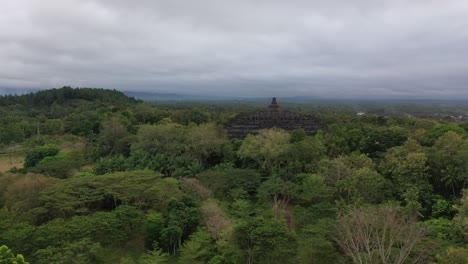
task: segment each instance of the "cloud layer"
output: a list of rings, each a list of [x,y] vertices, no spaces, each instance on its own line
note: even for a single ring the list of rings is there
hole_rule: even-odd
[[[348,98],[468,98],[468,0],[358,0],[352,1],[320,0],[238,0],[234,1],[204,0],[191,1],[181,0],[1,0],[0,6],[0,87],[19,88],[49,88],[63,85],[112,88],[123,90],[238,96],[288,96],[297,95]]]

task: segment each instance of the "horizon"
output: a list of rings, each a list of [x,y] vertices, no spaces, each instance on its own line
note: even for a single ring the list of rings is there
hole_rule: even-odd
[[[284,102],[290,103],[311,102],[327,102],[350,103],[367,103],[372,102],[399,103],[422,103],[426,104],[435,103],[467,103],[468,99],[462,98],[450,99],[452,98],[368,98],[353,98],[300,96],[291,95],[289,96],[281,96],[269,95],[252,97],[242,96],[231,96],[200,94],[178,93],[163,93],[156,91],[132,91],[98,87],[70,87],[73,89],[89,88],[94,89],[115,90],[123,93],[127,96],[146,101],[174,101],[172,100],[184,101],[252,101],[252,102],[270,100],[274,97],[278,98],[279,103]],[[63,86],[63,87],[40,89],[24,88],[26,89],[4,88],[0,88],[0,96],[5,96],[10,95],[17,96],[55,89],[59,89],[71,86]]]

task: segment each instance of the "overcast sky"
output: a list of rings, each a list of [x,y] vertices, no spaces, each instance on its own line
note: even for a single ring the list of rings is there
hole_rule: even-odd
[[[368,97],[389,98],[468,98],[468,0],[277,0],[41,0],[0,0],[0,88],[49,88],[65,86],[114,88],[119,90],[208,95],[245,96],[306,96],[352,98]]]

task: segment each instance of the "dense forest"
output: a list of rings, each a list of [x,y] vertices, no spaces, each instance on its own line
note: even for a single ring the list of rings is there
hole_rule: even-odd
[[[267,129],[241,140],[228,138],[223,125],[231,118],[246,111],[255,111],[256,107],[241,104],[181,106],[180,102],[176,104],[142,102],[114,90],[63,87],[24,95],[0,96],[0,263],[110,263],[133,264],[160,263],[204,263],[217,264],[240,263],[444,263],[468,263],[468,123],[451,123],[438,120],[373,114],[359,116],[337,110],[313,112],[327,128],[311,137],[302,130]],[[292,110],[308,112],[307,108],[296,109],[291,105]]]

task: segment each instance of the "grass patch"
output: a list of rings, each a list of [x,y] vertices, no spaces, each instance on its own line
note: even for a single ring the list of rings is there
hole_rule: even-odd
[[[18,168],[22,168],[23,166],[24,159],[24,155],[12,154],[0,154],[0,172],[5,172],[15,167]]]

